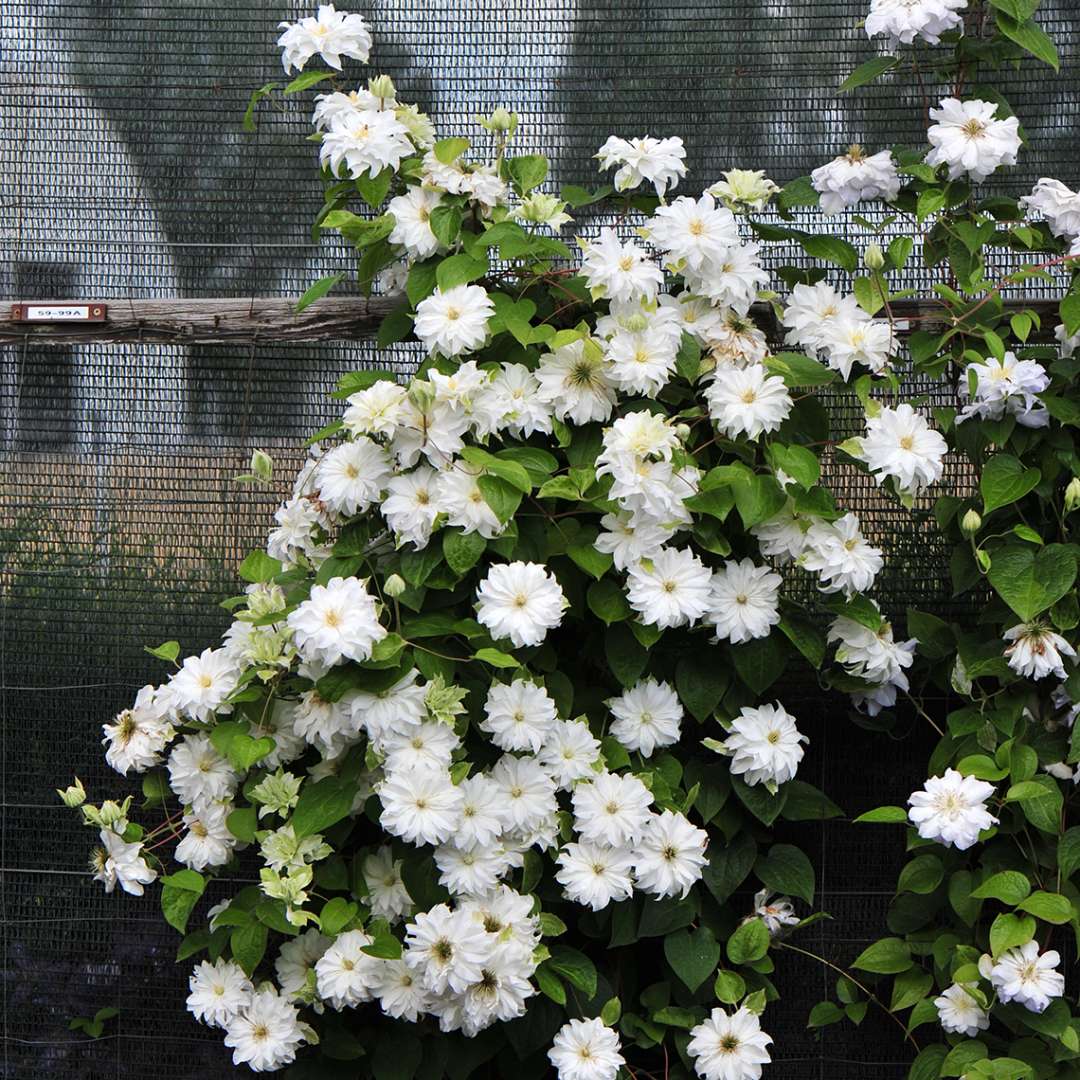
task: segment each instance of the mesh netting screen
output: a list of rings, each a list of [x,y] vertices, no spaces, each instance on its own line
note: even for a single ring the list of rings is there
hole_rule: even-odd
[[[283,479],[299,461],[301,439],[332,417],[326,395],[342,372],[372,361],[367,346],[205,347],[128,346],[51,348],[28,344],[0,349],[0,803],[0,914],[3,930],[3,1076],[210,1078],[232,1074],[218,1036],[199,1028],[182,1012],[186,969],[172,964],[177,939],[149,901],[104,896],[85,870],[89,835],[51,794],[78,772],[98,798],[126,791],[99,755],[100,725],[160,670],[142,646],[176,636],[190,653],[213,641],[229,618],[215,603],[235,591],[234,566],[263,537],[278,496],[233,486],[255,445],[273,453]],[[295,295],[320,274],[349,265],[342,249],[311,246],[307,226],[321,201],[301,103],[263,110],[257,134],[244,135],[239,124],[251,88],[279,76],[274,24],[302,13],[295,4],[267,0],[0,0],[0,298]],[[921,137],[918,97],[890,81],[841,101],[832,92],[840,77],[872,51],[855,25],[863,7],[829,0],[378,0],[362,5],[378,36],[373,62],[447,129],[468,127],[474,114],[502,103],[521,113],[524,147],[550,153],[562,181],[591,182],[591,154],[608,134],[683,134],[693,169],[688,190],[732,166],[762,167],[781,182],[803,173],[853,139],[872,145]],[[798,715],[812,742],[802,773],[854,813],[904,797],[922,773],[927,744],[913,717],[902,717],[895,737],[861,731],[847,720],[845,702],[798,687]],[[786,829],[816,862],[820,906],[836,918],[812,927],[801,944],[843,962],[881,934],[902,851],[842,822]],[[896,1028],[871,1013],[861,1028],[805,1032],[806,1011],[833,983],[822,966],[786,955],[782,1002],[769,1010],[777,1080],[902,1077],[907,1056]],[[835,481],[893,563],[880,591],[926,609],[949,607],[948,568],[930,533],[880,500],[868,479],[853,474]],[[1038,147],[1006,181],[1019,190],[1043,173],[1075,181],[1076,78],[1033,78],[1028,68],[996,77]],[[1058,41],[1066,70],[1080,48],[1080,20],[1070,0],[1047,0],[1041,19]],[[68,1021],[107,1006],[121,1010],[99,1041],[68,1030]],[[856,420],[838,413],[838,433]]]

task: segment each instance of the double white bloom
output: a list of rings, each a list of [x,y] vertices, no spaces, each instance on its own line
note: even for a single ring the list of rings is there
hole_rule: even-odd
[[[936,122],[929,129],[927,135],[932,147],[926,158],[927,163],[935,167],[945,165],[950,179],[956,179],[967,173],[974,182],[984,181],[1001,165],[1014,165],[1021,145],[1018,120],[1015,116],[1002,119],[996,118],[997,104],[980,100],[962,101],[951,97],[943,100],[937,108],[930,110],[930,117]]]
[[[980,832],[993,826],[997,821],[986,808],[986,802],[994,793],[994,785],[948,768],[942,776],[928,779],[923,790],[915,792],[909,797],[909,818],[923,839],[935,840],[946,846],[952,846],[965,851],[977,842]]]

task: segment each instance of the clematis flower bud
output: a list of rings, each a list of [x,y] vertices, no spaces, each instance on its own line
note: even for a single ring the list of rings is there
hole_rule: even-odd
[[[962,518],[960,527],[963,534],[967,537],[973,536],[980,530],[982,523],[982,519],[978,512],[973,509],[969,509]]]
[[[393,100],[396,96],[396,88],[390,76],[386,75],[380,75],[369,80],[369,91],[374,97],[384,100]]]
[[[868,245],[865,250],[863,258],[864,263],[867,268],[872,271],[879,271],[883,269],[885,265],[885,258],[883,250],[879,244],[875,242]]]
[[[59,796],[67,808],[76,808],[80,806],[85,802],[86,794],[82,783],[80,779],[76,777],[74,784],[64,789],[56,789]]]
[[[1080,504],[1080,477],[1074,477],[1070,482],[1066,488],[1065,495],[1065,507],[1067,512],[1073,512]]]

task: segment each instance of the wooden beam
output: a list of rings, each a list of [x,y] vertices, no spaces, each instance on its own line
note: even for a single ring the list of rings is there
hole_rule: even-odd
[[[29,343],[61,345],[107,343],[228,344],[281,343],[372,338],[382,317],[401,306],[401,295],[370,298],[329,298],[314,302],[301,313],[294,313],[295,301],[284,298],[248,298],[139,300],[95,297],[78,301],[83,304],[98,302],[108,306],[104,321],[60,322],[32,322],[12,317],[12,308],[26,308],[26,301],[0,302],[0,345]],[[899,331],[901,337],[915,329],[945,324],[944,308],[933,300],[907,299],[891,304],[893,318],[910,322]],[[1057,319],[1058,301],[1022,298],[1005,303],[1006,311],[1033,309],[1043,318],[1042,338],[1051,335]],[[775,333],[779,330],[770,304],[755,304],[752,313],[765,331]],[[72,301],[30,301],[34,305],[71,305]]]
[[[381,318],[401,304],[400,296],[364,298],[327,298],[313,303],[297,315],[294,300],[283,298],[162,299],[158,300],[92,297],[80,303],[105,303],[108,313],[103,321],[61,322],[30,322],[12,318],[12,307],[25,307],[27,302],[0,303],[0,344],[53,344],[132,343],[137,342],[182,344],[272,343],[359,339],[375,335]],[[33,305],[72,303],[34,300]]]

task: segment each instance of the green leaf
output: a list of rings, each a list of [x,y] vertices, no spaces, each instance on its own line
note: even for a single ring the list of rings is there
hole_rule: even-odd
[[[911,237],[900,236],[893,239],[888,246],[887,253],[889,261],[894,269],[899,270],[903,268],[914,248],[914,241]]]
[[[401,942],[387,930],[375,934],[371,943],[361,948],[364,953],[379,959],[399,959],[403,952]]]
[[[863,813],[854,819],[854,823],[908,823],[908,813],[904,808],[897,806],[883,806]]]
[[[920,653],[934,659],[941,658],[952,653],[956,645],[954,633],[947,623],[934,615],[909,608],[907,612],[907,621],[908,633],[918,641]]]
[[[544,911],[540,913],[540,928],[541,936],[546,937],[557,937],[567,932],[568,928],[566,924],[558,917],[552,913]]]
[[[442,247],[450,248],[455,245],[461,232],[463,217],[462,211],[458,206],[438,206],[430,213],[429,224],[430,228]]]
[[[233,959],[237,962],[249,977],[253,975],[255,970],[265,954],[268,936],[268,928],[258,920],[252,919],[247,923],[234,929],[230,937],[230,947]]]
[[[181,934],[185,933],[189,918],[200,897],[199,893],[162,883],[160,902],[165,920]]]
[[[736,972],[728,970],[720,970],[717,975],[714,985],[714,992],[717,999],[726,1004],[734,1004],[738,1002],[746,995],[746,984],[743,978]]]
[[[160,877],[160,884],[164,886],[194,893],[197,896],[201,896],[205,888],[205,879],[196,871],[192,869],[182,869],[172,874]]]
[[[739,831],[727,846],[722,848],[711,844],[708,864],[703,869],[703,882],[719,904],[724,904],[746,879],[754,865],[756,853],[756,843],[747,831]]]
[[[921,222],[931,215],[940,211],[945,207],[947,200],[945,191],[937,187],[931,187],[921,191],[917,199],[916,210],[917,221]]]
[[[580,501],[582,497],[581,491],[570,477],[566,475],[560,475],[552,478],[541,485],[537,493],[538,498],[553,498],[576,502]]]
[[[913,963],[908,943],[899,938],[892,937],[882,939],[869,946],[852,962],[851,966],[856,969],[878,974],[895,974],[906,971],[911,967]]]
[[[726,947],[727,956],[732,964],[739,965],[756,962],[766,955],[770,941],[770,935],[763,921],[758,918],[752,918],[742,923],[727,940]]]
[[[519,194],[524,195],[542,183],[548,174],[548,159],[542,155],[524,155],[507,160],[506,166],[512,181]]]
[[[852,596],[849,601],[838,594],[834,596],[826,596],[824,600],[825,606],[836,615],[841,615],[847,619],[851,619],[875,633],[881,629],[881,613],[874,605],[873,601],[864,596]]]
[[[294,78],[283,88],[283,94],[289,95],[301,92],[334,77],[337,73],[317,70],[303,72]]]
[[[601,580],[591,584],[587,593],[587,604],[593,614],[608,626],[631,617],[632,611],[619,585],[611,580]]]
[[[901,61],[900,57],[890,56],[877,56],[860,65],[839,85],[838,93],[847,93],[873,81],[886,72],[897,66]]]
[[[991,926],[989,935],[991,951],[995,958],[1007,949],[1024,944],[1034,937],[1036,925],[1035,919],[1028,915],[1019,916],[1007,913],[997,916]]]
[[[1019,22],[1003,12],[999,11],[996,18],[996,24],[1001,33],[1037,59],[1050,66],[1057,72],[1060,68],[1060,59],[1053,41],[1033,20],[1029,19],[1023,22]]]
[[[355,782],[351,783],[331,775],[311,785],[310,780],[305,782],[290,821],[298,838],[320,833],[350,814],[356,790]]]
[[[622,1013],[621,1001],[618,997],[614,997],[607,1000],[601,1009],[600,1016],[602,1023],[606,1026],[611,1027],[618,1023]]]
[[[909,1071],[907,1080],[938,1080],[943,1063],[949,1051],[945,1045],[935,1044],[923,1048],[918,1054]]]
[[[1005,13],[1018,22],[1023,22],[1032,17],[1039,7],[1041,0],[990,0],[990,6]]]
[[[894,1012],[911,1007],[923,998],[931,989],[934,981],[931,973],[915,965],[906,972],[898,974],[894,980],[892,997],[890,1002],[889,1009]]]
[[[853,245],[837,236],[827,235],[799,235],[798,242],[811,258],[819,259],[832,263],[851,273],[855,272],[859,265],[859,253]]]
[[[942,862],[936,855],[928,854],[917,857],[905,865],[898,878],[897,892],[911,892],[921,895],[932,893],[942,881],[944,873]]]
[[[607,185],[598,188],[591,192],[584,188],[577,185],[563,185],[559,197],[572,208],[578,208],[596,203],[614,194],[614,188]]]
[[[774,477],[760,474],[749,474],[734,486],[735,503],[744,526],[747,530],[778,513],[786,505],[787,496]]]
[[[552,972],[548,963],[544,962],[539,965],[534,973],[538,987],[543,994],[559,1005],[565,1006],[567,1002],[566,990],[561,980]]]
[[[1018,871],[1005,870],[991,875],[977,888],[970,893],[971,897],[977,899],[996,899],[1010,906],[1016,906],[1029,895],[1031,888],[1026,875]]]
[[[1075,556],[1067,545],[1051,544],[1039,550],[1019,545],[1009,545],[993,553],[988,579],[995,591],[1023,621],[1027,622],[1050,607],[1070,590],[1076,579],[1077,565]]]
[[[821,821],[843,815],[843,810],[816,787],[808,783],[795,779],[784,784],[786,799],[781,815],[786,821]]]
[[[703,926],[692,930],[680,930],[666,936],[664,940],[664,955],[674,972],[692,994],[709,978],[716,969],[721,957],[721,947],[710,929]]]
[[[522,500],[521,490],[500,477],[492,475],[483,475],[477,478],[477,485],[485,501],[502,524],[508,522],[515,514]]]
[[[598,551],[590,541],[585,543],[576,543],[568,546],[567,553],[574,563],[587,573],[598,580],[613,566],[613,559],[611,555],[605,552]]]
[[[1057,848],[1057,864],[1063,879],[1068,880],[1080,867],[1080,826],[1071,827],[1062,835]]]
[[[278,84],[273,82],[265,84],[251,93],[242,121],[243,130],[250,133],[256,131],[255,110],[260,102],[271,95],[278,88]]]
[[[845,1013],[838,1005],[830,1001],[823,1001],[814,1005],[810,1012],[807,1023],[808,1028],[820,1028],[844,1019]]]
[[[210,732],[210,740],[215,749],[231,763],[239,771],[246,772],[258,761],[272,752],[276,744],[272,737],[266,736],[256,739],[247,734],[248,724],[244,721],[224,721],[217,724]]]
[[[827,647],[825,637],[812,619],[797,608],[787,607],[779,624],[780,631],[792,642],[814,670],[820,670],[823,665]]]
[[[748,785],[734,774],[731,778],[732,787],[737,797],[751,813],[767,826],[771,825],[783,810],[786,802],[786,786],[782,786],[774,795],[763,785]]]
[[[1014,905],[1020,909],[1046,922],[1057,925],[1069,922],[1074,916],[1072,903],[1063,894],[1036,891]]]
[[[175,663],[178,659],[180,651],[180,644],[176,641],[169,641],[155,647],[144,647],[144,651],[157,658],[168,662]],[[278,564],[279,570],[280,573],[280,564]]]
[[[443,138],[436,142],[433,149],[436,159],[444,165],[451,165],[470,147],[469,139],[462,137]]]
[[[460,455],[463,459],[502,479],[524,494],[530,494],[533,485],[531,476],[526,467],[519,462],[492,454],[478,447],[466,447]]]
[[[487,547],[487,540],[478,533],[465,533],[455,529],[445,529],[443,533],[443,553],[447,564],[460,578],[479,561]]]
[[[377,345],[380,349],[384,349],[405,339],[411,331],[413,326],[413,319],[405,305],[384,317],[379,326],[377,334]]]
[[[256,839],[257,823],[257,813],[255,807],[246,807],[231,811],[226,818],[226,825],[231,834],[244,842],[251,843]]]
[[[459,285],[467,284],[484,276],[490,270],[487,258],[475,258],[467,254],[459,253],[443,259],[439,264],[436,271],[436,280],[439,290],[444,293]]]
[[[359,908],[357,904],[342,897],[334,897],[327,901],[320,913],[320,928],[323,933],[332,937],[338,935],[357,915]]]
[[[279,561],[270,557],[265,551],[257,550],[252,552],[243,560],[238,569],[238,573],[242,579],[251,583],[261,583],[268,582],[282,572],[282,567]]]
[[[1008,454],[999,453],[991,457],[984,467],[980,483],[980,489],[983,499],[985,514],[1017,501],[1037,486],[1041,479],[1040,470],[1035,468],[1025,468],[1018,459]]]
[[[369,171],[365,171],[355,181],[357,190],[366,203],[373,209],[378,209],[387,196],[395,172],[391,167],[387,167],[373,177]]]
[[[815,885],[815,873],[809,859],[798,847],[786,844],[776,844],[771,847],[767,854],[758,859],[754,871],[763,884],[774,892],[796,896],[812,905]]]
[[[1070,293],[1062,298],[1059,308],[1060,318],[1065,327],[1067,336],[1072,336],[1080,331],[1080,294]]]
[[[592,961],[578,950],[566,945],[556,943],[550,947],[551,953],[549,964],[552,969],[585,994],[590,999],[595,996],[597,988],[597,971]]]
[[[396,224],[393,214],[384,214],[375,218],[364,218],[345,210],[335,210],[325,215],[320,227],[334,229],[358,249],[375,244],[389,236]]]
[[[604,638],[604,649],[609,668],[622,687],[629,689],[634,686],[644,671],[648,663],[648,652],[637,640],[626,623],[619,623],[610,628]]]
[[[676,358],[676,370],[679,376],[691,383],[695,382],[700,371],[702,349],[697,339],[687,331],[683,330]]]
[[[703,1018],[701,1011],[677,1006],[668,1006],[656,1011],[652,1016],[652,1021],[657,1024],[689,1030],[693,1028],[701,1022]]]
[[[779,209],[786,215],[791,209],[801,206],[817,206],[820,198],[819,194],[813,187],[810,176],[802,176],[789,181],[777,195],[776,200]]]
[[[774,469],[781,470],[795,480],[808,491],[818,482],[820,475],[820,463],[816,455],[804,447],[797,445],[786,446],[774,443],[769,446],[768,451],[771,463]]]
[[[765,358],[765,365],[770,374],[779,375],[787,386],[795,388],[827,385],[837,379],[838,373],[825,365],[802,354],[783,352]]]
[[[972,900],[970,895],[973,878],[972,872],[965,870],[953,872],[950,877],[948,887],[948,893],[949,903],[960,919],[968,926],[973,926],[981,908],[979,901]]]
[[[741,680],[757,695],[761,695],[783,674],[787,664],[789,653],[783,637],[775,633],[770,633],[767,637],[754,639],[746,643],[730,648],[735,668]]]
[[[294,309],[295,313],[300,313],[317,300],[322,299],[339,283],[345,278],[345,274],[340,272],[335,274],[325,276],[319,279],[307,289],[298,301]]]
[[[381,381],[396,381],[395,373],[387,369],[365,369],[346,373],[338,381],[337,387],[331,396],[336,399],[346,399],[355,394],[367,389]]]
[[[1016,787],[1024,787],[1024,797],[1019,799],[1021,808],[1029,822],[1041,831],[1054,835],[1059,832],[1063,802],[1063,796],[1057,781],[1048,776],[1039,776]],[[1035,788],[1041,788],[1041,793],[1036,793]],[[1009,789],[1012,796],[1014,789]]]
[[[511,669],[520,667],[520,662],[510,654],[491,647],[487,647],[477,650],[472,659],[480,661],[499,669]]]
[[[701,644],[690,650],[684,651],[675,668],[675,688],[682,703],[696,720],[703,722],[713,713],[730,683],[730,675],[721,660],[720,649]]]

